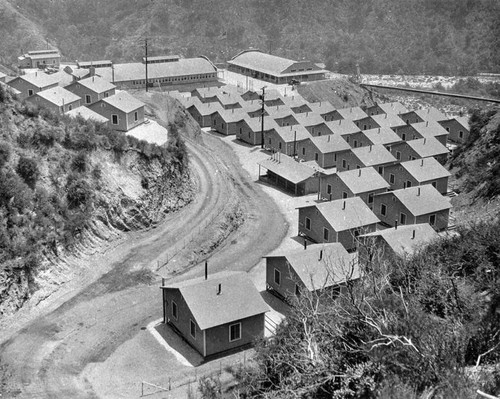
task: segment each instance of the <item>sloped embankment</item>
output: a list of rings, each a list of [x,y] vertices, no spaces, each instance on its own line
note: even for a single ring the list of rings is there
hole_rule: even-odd
[[[186,150],[174,128],[170,136],[168,145],[160,147],[106,129],[92,123],[61,117],[17,101],[3,90],[0,97],[0,315],[12,313],[33,295],[42,299],[63,282],[71,278],[76,259],[102,250],[125,232],[152,227],[162,220],[164,215],[182,207],[192,200],[194,188],[187,163]]]

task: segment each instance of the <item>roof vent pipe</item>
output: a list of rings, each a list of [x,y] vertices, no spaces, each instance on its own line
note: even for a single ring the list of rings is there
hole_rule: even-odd
[[[396,219],[395,224],[395,230],[397,230],[398,226],[398,222]]]
[[[220,295],[221,293],[221,287],[222,289],[220,282],[218,285],[217,291],[217,295]]]
[[[308,249],[307,248],[307,241],[305,237],[304,239],[304,250]]]
[[[416,230],[414,229],[413,228],[412,235],[412,239],[415,239],[416,234]]]
[[[417,196],[420,196],[420,187],[418,187],[417,194]]]
[[[319,257],[319,261],[323,260],[322,259],[323,254],[323,250],[320,250]]]
[[[342,211],[343,210],[345,210],[346,205],[346,201],[343,201]]]
[[[358,177],[361,177],[361,168],[358,169],[359,173],[358,171]]]
[[[421,161],[421,167],[425,166],[424,165],[424,158],[422,158]]]
[[[372,145],[370,145],[369,150],[371,153],[372,149]]]
[[[378,133],[380,133],[380,129],[381,130],[379,126],[378,131]]]
[[[205,261],[205,280],[209,279],[208,278],[208,261]]]
[[[423,143],[425,146],[426,142],[426,138],[424,138]]]

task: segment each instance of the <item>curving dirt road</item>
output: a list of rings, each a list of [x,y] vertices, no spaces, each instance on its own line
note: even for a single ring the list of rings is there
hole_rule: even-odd
[[[30,315],[0,332],[0,392],[3,397],[34,398],[88,398],[97,397],[90,384],[82,375],[87,364],[104,361],[123,344],[138,334],[143,326],[162,316],[161,295],[159,291],[160,275],[155,273],[158,263],[163,263],[168,254],[177,253],[174,260],[160,270],[162,277],[169,277],[174,261],[177,269],[187,267],[195,246],[208,235],[204,226],[213,219],[215,225],[230,201],[238,201],[246,221],[211,255],[210,267],[212,272],[225,269],[248,270],[280,243],[287,230],[286,222],[273,202],[250,178],[242,169],[230,147],[215,137],[204,135],[202,143],[187,142],[192,172],[198,177],[199,196],[183,210],[169,216],[159,227],[146,233],[130,234],[130,238],[100,257],[90,260],[105,272],[93,281],[86,281],[79,290],[48,298],[48,303],[37,317]],[[189,275],[202,274],[202,265],[197,265],[189,270]]]

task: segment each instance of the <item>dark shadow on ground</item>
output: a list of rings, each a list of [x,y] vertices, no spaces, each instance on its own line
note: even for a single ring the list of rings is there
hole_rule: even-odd
[[[204,360],[202,356],[193,348],[168,324],[161,323],[154,327],[164,340],[166,344],[170,346],[174,350],[184,357],[194,368],[202,364]]]

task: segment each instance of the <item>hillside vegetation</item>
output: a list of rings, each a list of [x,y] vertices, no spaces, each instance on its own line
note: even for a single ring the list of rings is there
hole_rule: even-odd
[[[459,227],[457,233],[438,240],[409,259],[393,258],[375,258],[363,264],[364,277],[361,281],[355,282],[337,297],[335,292],[320,289],[319,294],[304,293],[285,321],[280,324],[274,338],[258,346],[255,365],[234,370],[241,383],[238,388],[246,397],[279,398],[336,398],[340,399],[369,398],[390,399],[445,398],[464,399],[475,398],[477,389],[496,396],[500,394],[500,224],[498,215],[495,221]]]
[[[14,45],[33,48],[48,40],[52,46],[59,48],[67,60],[110,59],[117,61],[139,60],[144,53],[142,37],[150,37],[150,54],[178,53],[186,57],[203,54],[215,61],[225,61],[241,50],[251,46],[294,59],[307,58],[317,62],[326,62],[328,69],[353,74],[358,61],[363,73],[414,73],[471,75],[477,71],[500,72],[500,54],[497,50],[500,46],[500,3],[496,0],[331,0],[87,0],[8,0],[14,11],[4,11],[0,27],[10,34],[9,25],[18,34],[17,26],[26,18],[33,23],[32,34],[2,42],[0,49],[3,58],[13,61],[21,50]]]
[[[457,149],[451,160],[451,167],[456,169],[456,175],[459,180],[459,189],[476,199],[480,198],[491,200],[500,195],[500,110],[497,106],[495,109],[482,110],[478,109],[472,111],[470,118],[470,135],[468,141]]]
[[[124,232],[153,226],[161,220],[164,213],[177,209],[191,200],[193,185],[190,179],[185,147],[176,131],[175,125],[170,126],[169,146],[160,147],[108,129],[97,124],[54,114],[50,112],[16,100],[4,88],[0,86],[0,315],[11,312],[20,306],[39,286],[38,276],[41,271],[53,268],[68,255],[76,256]]]

